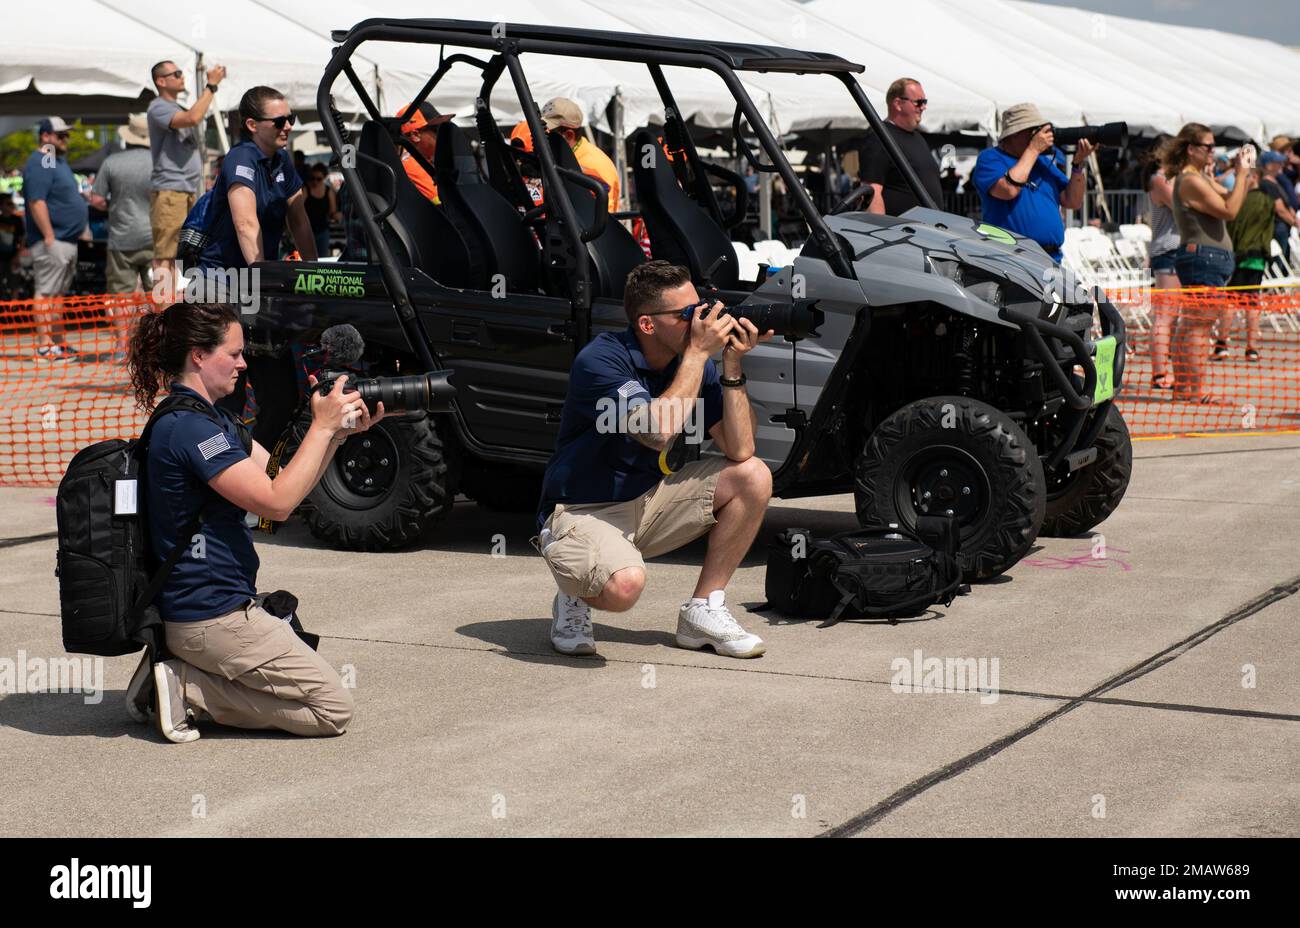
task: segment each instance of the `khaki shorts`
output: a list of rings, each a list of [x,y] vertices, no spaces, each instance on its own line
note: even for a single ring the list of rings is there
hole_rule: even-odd
[[[154,260],[174,260],[177,253],[179,231],[196,200],[196,194],[170,190],[155,190],[151,192],[150,213],[153,237]]]
[[[644,567],[644,558],[652,558],[680,548],[707,533],[717,521],[713,511],[713,501],[719,475],[728,461],[716,456],[689,463],[634,500],[612,503],[557,505],[545,526],[555,538],[542,553],[561,591],[568,595],[588,598],[598,596],[614,572],[630,567]]]
[[[37,297],[63,295],[69,290],[75,276],[78,257],[78,247],[76,242],[57,240],[49,247],[42,241],[31,246],[30,251],[33,263],[34,291]]]

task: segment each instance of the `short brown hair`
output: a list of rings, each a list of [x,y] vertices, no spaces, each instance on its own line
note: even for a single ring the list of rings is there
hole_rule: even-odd
[[[634,324],[640,315],[662,309],[662,296],[665,291],[681,286],[691,280],[689,269],[663,260],[653,260],[635,267],[626,278],[624,298],[624,308],[629,322]]]
[[[151,69],[151,78],[156,86],[160,76],[167,65],[172,65],[175,67],[174,61],[170,59],[164,59],[154,64]]]
[[[907,91],[909,86],[915,84],[919,84],[919,81],[911,78],[904,77],[896,80],[890,84],[886,94],[886,104],[892,103],[893,100],[906,97]]]

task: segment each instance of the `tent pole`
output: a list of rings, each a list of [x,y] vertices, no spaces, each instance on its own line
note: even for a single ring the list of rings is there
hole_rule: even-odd
[[[773,196],[773,174],[768,172],[761,172],[759,190],[760,229],[767,241],[775,238],[775,232],[772,220]],[[779,144],[780,130],[776,125],[770,93],[768,93],[768,110],[769,124],[775,128],[774,134]]]
[[[612,127],[614,139],[615,157],[615,164],[620,185],[620,196],[619,205],[620,211],[627,208],[627,192],[628,184],[624,114],[624,105],[620,87],[616,87],[613,99],[613,123]]]
[[[379,70],[379,66],[376,62],[374,65],[374,73],[375,99],[376,105],[381,112],[384,111],[383,88],[383,83]]]
[[[207,181],[209,177],[209,168],[207,156],[206,135],[206,117],[203,125],[197,128],[196,134],[201,165],[201,192],[206,189]],[[195,88],[205,87],[206,83],[206,68],[203,54],[200,50],[196,55]]]

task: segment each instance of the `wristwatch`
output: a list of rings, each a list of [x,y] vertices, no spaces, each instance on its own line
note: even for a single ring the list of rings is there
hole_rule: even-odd
[[[739,378],[735,379],[731,379],[719,376],[719,382],[721,386],[734,388],[743,387],[747,381],[747,376],[742,372]]]
[[[214,94],[218,91],[218,85],[213,83],[206,83],[206,89]]]

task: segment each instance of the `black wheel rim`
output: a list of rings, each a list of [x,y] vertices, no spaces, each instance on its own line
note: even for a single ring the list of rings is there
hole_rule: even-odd
[[[918,516],[951,514],[960,526],[966,528],[980,524],[988,515],[991,497],[991,489],[986,471],[968,451],[952,446],[932,446],[916,451],[899,470],[894,489],[896,509],[910,527],[914,527]]]
[[[399,450],[391,435],[383,428],[377,427],[362,434],[349,437],[336,453],[321,482],[321,486],[334,501],[345,507],[362,510],[372,508],[390,492],[396,480],[401,460]]]

